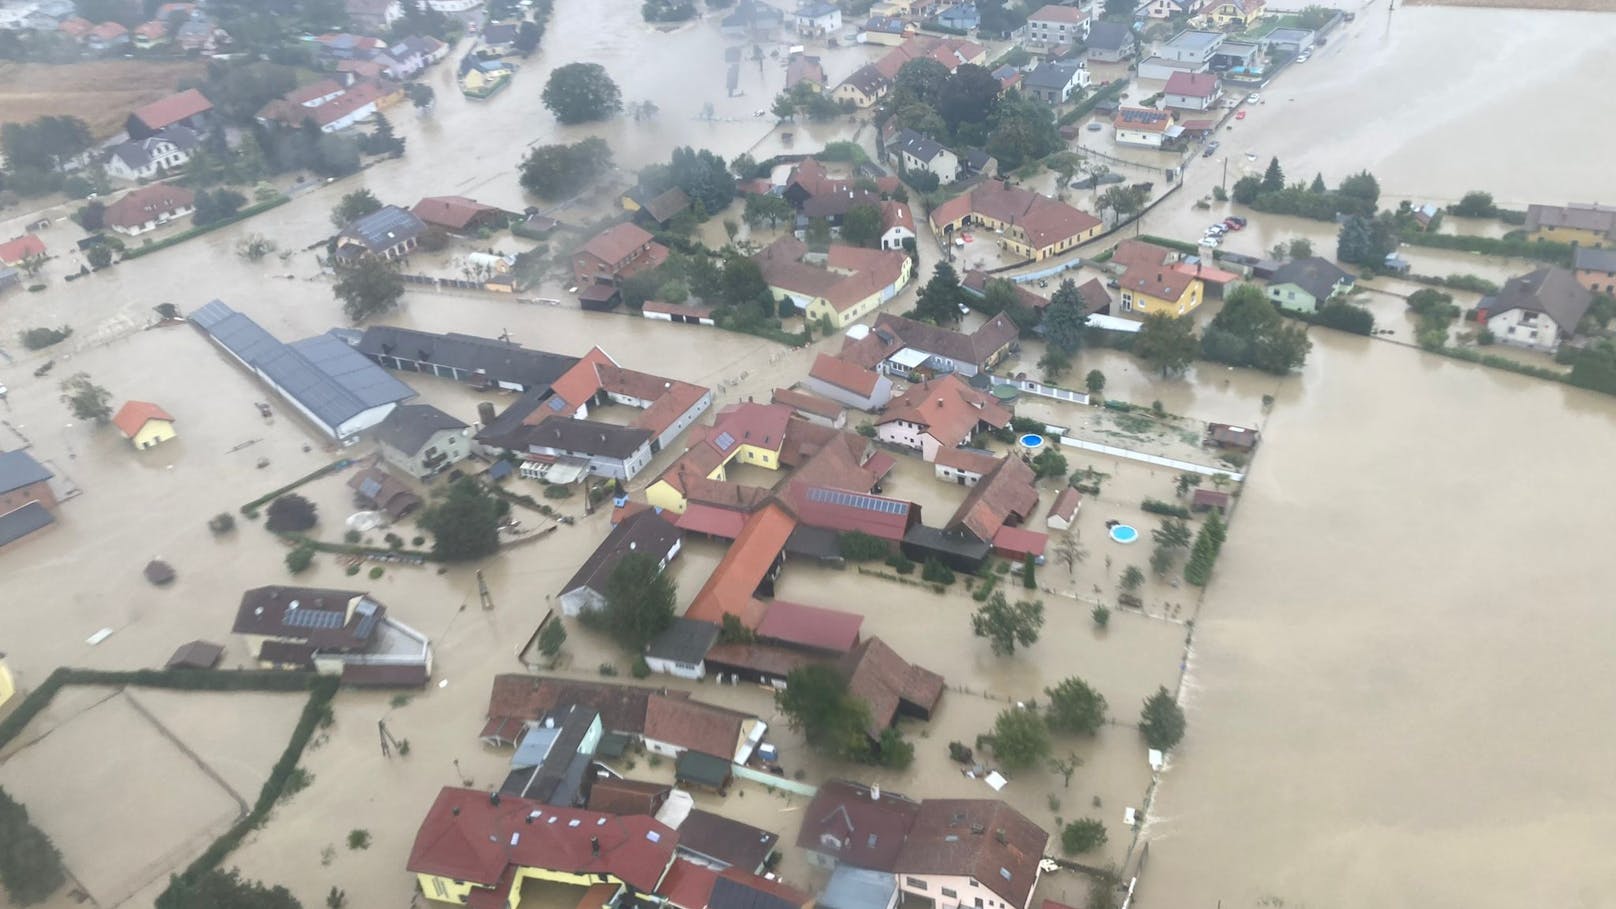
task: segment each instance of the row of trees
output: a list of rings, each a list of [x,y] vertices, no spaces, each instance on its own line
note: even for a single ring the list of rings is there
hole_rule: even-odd
[[[1052,759],[1053,745],[1052,732],[1093,735],[1106,723],[1108,706],[1105,698],[1080,678],[1071,677],[1044,691],[1051,701],[1043,712],[1033,705],[1010,707],[996,717],[992,731],[982,737],[990,744],[1000,765],[1012,773],[1041,766],[1061,775],[1067,782],[1081,762],[1074,754],[1062,759]],[[1161,687],[1141,705],[1139,729],[1149,748],[1168,751],[1181,741],[1187,725],[1182,710],[1165,687]]]
[[[575,143],[537,146],[531,150],[520,166],[520,183],[524,190],[544,199],[558,198],[581,191],[612,168],[612,151],[604,140],[596,137],[590,137]]]
[[[1338,214],[1374,216],[1380,193],[1378,182],[1370,172],[1363,171],[1348,177],[1333,191],[1327,187],[1321,174],[1315,176],[1310,184],[1297,183],[1286,184],[1284,170],[1275,156],[1261,178],[1251,175],[1240,178],[1232,187],[1232,196],[1235,202],[1266,212],[1295,215],[1325,221],[1334,220]]]

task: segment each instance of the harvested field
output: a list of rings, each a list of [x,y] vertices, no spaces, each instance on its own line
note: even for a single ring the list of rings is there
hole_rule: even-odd
[[[103,60],[61,65],[26,63],[0,63],[0,83],[7,87],[0,95],[0,122],[22,122],[46,115],[74,115],[86,120],[95,138],[106,138],[121,131],[129,110],[172,93],[181,79],[201,75],[205,64],[196,61],[152,62],[129,60]]]

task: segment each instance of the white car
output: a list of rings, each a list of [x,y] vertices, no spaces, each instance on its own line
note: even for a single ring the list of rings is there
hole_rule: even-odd
[[[1200,245],[1207,247],[1218,247],[1221,242],[1221,237],[1210,234],[1201,238]]]
[[[1245,98],[1248,104],[1256,104],[1261,102],[1261,97],[1259,93],[1252,93]]]
[[[1310,58],[1310,53],[1304,52],[1296,58],[1296,63],[1303,63],[1307,62]]]
[[[1206,235],[1220,237],[1227,232],[1228,228],[1224,223],[1220,222],[1207,227]]]

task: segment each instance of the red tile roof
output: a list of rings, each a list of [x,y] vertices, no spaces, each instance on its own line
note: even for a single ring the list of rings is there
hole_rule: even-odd
[[[851,866],[878,871],[891,872],[920,808],[918,804],[897,793],[874,791],[863,785],[833,779],[820,786],[813,799],[802,814],[802,823],[796,843],[798,847],[827,855]]]
[[[739,536],[745,525],[747,517],[747,512],[695,502],[689,502],[683,514],[679,515],[675,523],[678,528],[687,532],[697,533],[734,540]]]
[[[332,79],[322,79],[289,92],[281,97],[285,100],[296,105],[304,105],[308,102],[323,98],[329,95],[336,95],[343,92],[343,86]]]
[[[1075,487],[1069,486],[1064,487],[1052,504],[1047,517],[1058,517],[1069,522],[1077,515],[1082,503],[1082,496]]]
[[[809,414],[834,421],[843,415],[844,409],[842,405],[836,402],[805,391],[785,388],[775,388],[771,395],[771,403],[783,404],[800,413]]]
[[[502,210],[463,196],[436,196],[422,198],[410,211],[424,222],[455,231],[463,230],[481,215],[498,214]]]
[[[685,613],[685,617],[722,624],[724,614],[734,614],[747,628],[755,628],[763,615],[765,605],[755,597],[755,592],[772,567],[797,523],[796,519],[779,506],[770,503],[752,514],[741,532]]]
[[[421,824],[407,863],[407,870],[492,887],[498,885],[514,866],[561,871],[574,874],[614,876],[642,892],[654,892],[673,859],[677,841],[677,831],[647,816],[615,816],[586,810],[562,808],[523,798],[500,797],[495,805],[489,793],[446,786],[440,793]]]
[[[26,234],[0,244],[0,264],[15,265],[32,256],[43,256],[46,252],[46,247],[42,239],[34,234]]]
[[[998,463],[998,458],[986,451],[966,448],[945,448],[938,451],[933,462],[958,471],[973,473],[982,476],[994,469]]]
[[[643,229],[632,223],[624,222],[599,233],[585,244],[581,251],[595,257],[609,266],[619,265],[647,243],[653,242],[653,236]]]
[[[786,497],[801,524],[839,532],[860,532],[893,542],[901,541],[912,524],[919,522],[920,507],[908,501],[866,494],[875,483],[853,482],[824,485],[795,480],[787,486]],[[862,490],[851,488],[862,485]]]
[[[743,722],[751,717],[747,714],[680,697],[654,694],[648,699],[644,734],[646,738],[717,757],[725,761],[733,761],[743,737]]]
[[[902,421],[920,425],[945,448],[955,447],[968,440],[980,422],[998,428],[1008,424],[1010,414],[992,395],[971,387],[956,375],[951,373],[940,378],[913,385],[901,396],[892,401],[880,419],[879,424]]]
[[[1029,245],[1040,249],[1058,244],[1101,224],[1100,220],[1067,204],[1028,190],[1009,186],[1002,181],[987,180],[968,192],[947,201],[933,210],[930,217],[933,227],[940,233],[943,225],[955,222],[969,214],[975,214],[1019,228],[1026,234]]]
[[[213,105],[198,89],[188,89],[155,101],[136,109],[132,115],[151,130],[155,131],[201,113],[213,110]]]
[[[135,227],[157,219],[159,215],[170,214],[179,210],[194,207],[194,192],[184,187],[166,184],[153,184],[132,191],[108,205],[104,213],[104,222],[110,227]]]
[[[1022,522],[1036,509],[1038,493],[1034,485],[1035,475],[1031,468],[1018,457],[1006,456],[973,487],[948,524],[950,528],[964,527],[983,542],[992,542],[1001,527]]]
[[[863,616],[853,613],[777,600],[772,602],[755,630],[758,637],[807,648],[845,653],[857,645]]]
[[[934,709],[942,694],[945,682],[941,675],[905,660],[879,637],[871,637],[860,643],[843,661],[842,670],[848,681],[849,692],[865,701],[870,707],[870,737],[876,738],[893,723],[903,701],[928,714]]]
[[[1041,21],[1075,23],[1081,22],[1087,18],[1086,14],[1075,7],[1050,4],[1039,9],[1028,16],[1028,21]]]
[[[1050,835],[1033,822],[1001,801],[985,799],[927,799],[922,803],[895,864],[896,873],[945,874],[971,877],[1015,908],[1025,906],[1038,877],[1039,865]]]
[[[1164,89],[1164,94],[1201,98],[1213,97],[1218,92],[1218,77],[1210,73],[1192,73],[1181,71],[1175,71],[1168,80]]]
[[[108,21],[96,25],[89,34],[90,39],[109,40],[127,35],[128,29],[120,23]]]
[[[156,404],[138,401],[129,401],[121,407],[113,419],[113,423],[126,438],[131,438],[139,432],[148,421],[155,420],[174,422],[175,418]]]
[[[1003,555],[1013,558],[1024,558],[1029,555],[1036,557],[1044,555],[1047,546],[1048,538],[1046,534],[1018,527],[1002,526],[994,535],[992,541],[993,549]]]
[[[880,376],[875,372],[852,362],[821,353],[817,355],[809,376],[866,398],[873,394],[879,382]]]
[[[667,899],[670,904],[681,909],[706,909],[710,896],[718,878],[718,873],[710,868],[682,859],[676,859],[656,892]]]

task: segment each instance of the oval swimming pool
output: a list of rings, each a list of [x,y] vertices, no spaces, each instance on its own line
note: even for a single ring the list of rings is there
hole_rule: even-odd
[[[1139,536],[1139,531],[1134,527],[1125,523],[1120,523],[1111,527],[1109,531],[1110,538],[1119,543],[1126,544],[1135,542]]]

